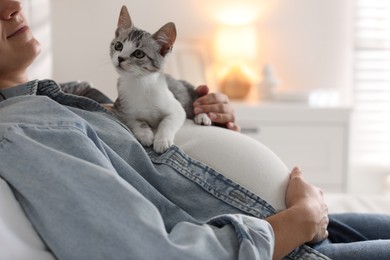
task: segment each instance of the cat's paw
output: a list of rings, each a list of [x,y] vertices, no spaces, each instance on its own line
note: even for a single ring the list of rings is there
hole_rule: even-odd
[[[194,117],[194,122],[199,125],[202,125],[209,126],[213,123],[212,122],[211,120],[206,113],[201,113],[199,114]]]
[[[156,139],[153,144],[153,148],[157,153],[161,154],[165,152],[170,147],[173,145],[173,140],[167,139]]]
[[[143,146],[148,147],[152,145],[153,145],[154,139],[154,134],[151,129],[145,128],[141,131],[134,132],[134,134],[137,139]]]

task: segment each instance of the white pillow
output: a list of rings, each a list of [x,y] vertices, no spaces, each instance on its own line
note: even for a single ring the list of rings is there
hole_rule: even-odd
[[[0,177],[0,255],[0,259],[15,260],[23,260],[27,259],[32,260],[51,260],[56,259],[48,250],[36,232],[24,213],[21,207],[15,198],[8,184]]]
[[[254,139],[237,132],[217,127],[209,127],[196,125],[190,120],[186,120],[185,124],[176,135],[175,140],[175,144],[177,145],[189,155],[195,159],[208,165],[232,180],[258,195],[269,203],[278,211],[286,208],[285,203],[285,193],[289,178],[289,170],[283,162],[268,148]]]

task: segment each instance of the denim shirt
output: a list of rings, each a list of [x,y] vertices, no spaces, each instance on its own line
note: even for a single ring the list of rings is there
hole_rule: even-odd
[[[140,145],[129,130],[107,110],[96,101],[108,101],[105,96],[82,83],[74,83],[63,86],[64,90],[78,94],[87,93],[83,96],[65,93],[56,82],[49,80],[35,81],[1,91],[0,101],[0,176],[6,180],[13,190],[17,199],[39,235],[58,259],[271,259],[274,246],[274,235],[270,224],[263,219],[276,213],[272,206],[262,199],[209,167],[191,158],[175,145],[162,155]],[[304,244],[292,252],[286,259],[329,259]]]

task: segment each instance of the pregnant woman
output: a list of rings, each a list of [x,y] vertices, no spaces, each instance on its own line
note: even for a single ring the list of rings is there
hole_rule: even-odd
[[[320,190],[304,181],[302,173],[296,168],[290,173],[276,155],[263,146],[236,132],[216,127],[192,129],[187,138],[177,135],[177,145],[161,155],[142,147],[126,127],[97,101],[107,99],[84,83],[74,83],[62,86],[51,80],[29,80],[26,72],[39,53],[39,44],[30,31],[19,0],[0,0],[0,177],[7,182],[1,188],[10,187],[22,210],[50,254],[59,259],[277,259],[285,257],[292,259],[369,259],[388,259],[390,253],[389,216],[347,214],[327,217],[327,209]],[[202,103],[215,95],[206,95],[197,108],[224,114],[222,106]],[[17,250],[8,253],[3,247],[1,253],[12,259]],[[2,233],[15,233],[19,226],[10,232],[11,226],[4,227]],[[31,259],[36,252],[32,249],[24,258]],[[233,119],[222,122],[235,128]],[[230,104],[222,102],[228,109]]]

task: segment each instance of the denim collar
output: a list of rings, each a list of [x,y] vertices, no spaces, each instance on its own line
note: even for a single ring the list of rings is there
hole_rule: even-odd
[[[0,90],[0,101],[14,97],[18,96],[27,95],[36,95],[37,93],[38,86],[39,80],[35,80],[22,84],[13,87]]]
[[[35,80],[27,82],[26,83],[9,88],[0,91],[0,102],[13,97],[30,95],[37,96],[47,96],[61,104],[74,107],[80,108],[85,110],[94,111],[102,111],[112,115],[112,112],[101,106],[99,103],[92,99],[87,97],[64,93],[61,89],[61,86],[56,82],[52,80],[47,79],[43,80]]]

